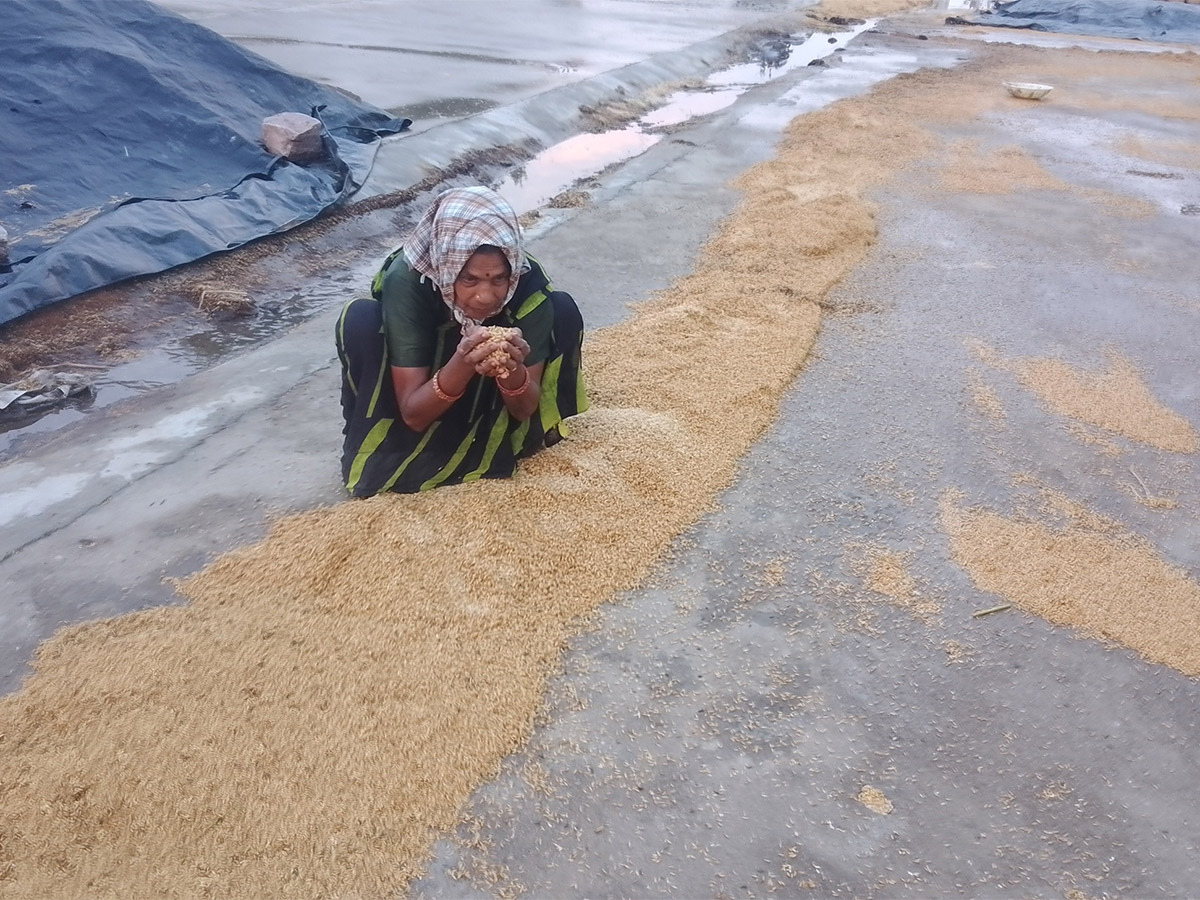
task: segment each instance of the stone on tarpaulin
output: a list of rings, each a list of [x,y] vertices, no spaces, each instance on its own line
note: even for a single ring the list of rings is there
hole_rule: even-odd
[[[4,227],[0,225],[0,266],[7,265],[9,253],[8,233]]]
[[[268,151],[296,162],[307,162],[322,158],[325,153],[322,138],[322,123],[316,118],[298,113],[287,112],[269,116],[262,122],[262,141]]]

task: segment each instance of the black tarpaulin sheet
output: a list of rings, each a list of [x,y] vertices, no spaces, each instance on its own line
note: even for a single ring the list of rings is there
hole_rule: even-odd
[[[967,24],[1030,29],[1044,31],[1168,42],[1200,43],[1200,7],[1178,2],[1151,2],[1147,0],[1073,0],[1066,2],[1051,0],[1014,0],[1010,3],[999,3],[992,12],[963,21]]]
[[[371,167],[379,137],[403,130],[410,122],[354,101],[332,89],[291,74],[209,30],[143,0],[4,0],[0,37],[0,224],[9,232],[9,266],[0,269],[0,324],[62,299],[136,275],[158,272],[305,222],[360,187]],[[327,160],[301,166],[271,155],[260,145],[261,120],[280,111],[317,114],[326,127]]]

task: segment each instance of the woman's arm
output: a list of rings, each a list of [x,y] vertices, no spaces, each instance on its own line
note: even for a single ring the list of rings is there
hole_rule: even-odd
[[[464,392],[476,373],[496,378],[502,399],[510,415],[519,421],[526,421],[537,411],[540,401],[540,384],[544,363],[525,367],[524,361],[530,349],[517,329],[514,336],[498,344],[491,340],[484,329],[477,329],[462,339],[455,353],[441,369],[432,373],[425,367],[391,367],[391,377],[401,416],[406,425],[415,431],[423,431],[443,415]],[[489,359],[499,348],[507,352],[507,358],[499,364]]]
[[[532,351],[520,328],[514,328],[508,338],[492,346],[501,348],[506,354],[490,373],[496,378],[501,397],[510,415],[520,421],[527,421],[537,410],[540,403],[540,384],[544,363],[538,363],[527,367],[524,362]]]
[[[540,402],[540,384],[544,363],[526,367],[522,364],[517,366],[505,375],[497,378],[498,385],[501,389],[501,396],[510,415],[521,422],[529,419],[538,409]]]
[[[465,391],[469,383],[493,348],[486,346],[487,334],[481,329],[464,336],[448,362],[439,370],[433,372],[427,367],[390,367],[393,385],[398,407],[404,423],[414,431],[423,431],[444,414]]]
[[[474,372],[472,368],[465,379],[456,378],[452,373],[456,369],[453,357],[437,376],[442,395],[437,394],[434,381],[428,368],[407,367],[390,367],[391,375],[401,417],[405,424],[414,431],[422,432],[443,415],[463,391]]]

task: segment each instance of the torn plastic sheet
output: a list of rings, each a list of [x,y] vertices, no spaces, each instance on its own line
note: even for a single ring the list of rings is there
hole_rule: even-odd
[[[968,18],[960,16],[952,17],[955,23],[960,24],[1028,29],[1042,31],[1167,42],[1200,43],[1200,7],[1180,2],[1153,2],[1149,0],[1073,0],[1066,2],[1051,0],[1014,0],[1009,3],[998,3],[991,12]]]
[[[86,375],[68,372],[58,372],[47,369],[36,369],[19,381],[9,384],[0,385],[0,412],[9,412],[17,410],[30,411],[52,406],[74,397],[91,395],[94,391],[92,380]]]
[[[291,74],[209,30],[143,0],[6,0],[0,44],[0,224],[9,231],[9,265],[0,267],[0,324],[62,299],[134,276],[158,272],[306,222],[361,187],[371,167],[379,139],[412,124],[324,86]],[[325,126],[326,160],[300,166],[269,154],[259,143],[261,124],[266,116],[288,111],[317,115]]]

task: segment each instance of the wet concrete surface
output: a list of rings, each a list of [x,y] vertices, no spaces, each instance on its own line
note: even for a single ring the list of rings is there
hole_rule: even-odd
[[[1072,437],[1006,374],[987,375],[1010,414],[999,428],[970,403],[966,377],[979,366],[966,341],[978,338],[1012,355],[1053,353],[1083,365],[1112,343],[1145,369],[1154,393],[1198,424],[1193,341],[1199,315],[1193,219],[1171,209],[1198,188],[1194,169],[1172,179],[1144,178],[1095,135],[1123,124],[1119,111],[1080,124],[1047,107],[974,123],[964,136],[1020,144],[1063,180],[1153,199],[1161,213],[1147,220],[1115,219],[1084,197],[944,195],[917,173],[879,193],[881,242],[833,298],[813,360],[785,401],[778,424],[746,457],[741,478],[640,589],[618,600],[571,647],[534,740],[470,804],[479,829],[442,842],[416,896],[669,896],[1022,897],[1189,897],[1198,883],[1195,681],[1014,610],[978,619],[971,612],[994,605],[950,560],[935,505],[948,487],[1004,510],[1020,495],[1010,476],[1022,471],[1126,523],[1199,578],[1194,460],[1128,445],[1126,461],[1179,498],[1178,510],[1147,510],[1120,488],[1121,473]],[[110,407],[28,456],[0,465],[1,689],[15,689],[34,646],[61,624],[175,601],[165,578],[193,571],[212,555],[262,535],[270,514],[338,502],[336,373],[328,311],[275,340],[160,391]],[[587,208],[549,211],[531,228],[532,249],[579,299],[590,327],[618,322],[634,304],[689,269],[699,245],[737,200],[727,180],[766,155],[788,118],[920,65],[951,65],[971,50],[868,36],[829,71],[804,72],[754,90],[599,179]],[[943,611],[929,623],[867,595],[853,565],[855,541],[914,553],[913,576]],[[895,810],[880,816],[854,799],[868,784],[886,793]],[[1114,245],[1137,266],[1113,267]]]
[[[415,887],[418,897],[490,897],[520,891],[536,897],[1030,897],[1191,897],[1200,881],[1200,790],[1188,776],[1200,762],[1196,680],[1016,610],[975,618],[1001,599],[979,592],[953,561],[938,522],[938,501],[950,489],[1005,512],[1031,491],[1012,482],[1020,472],[1128,525],[1194,577],[1200,577],[1195,459],[1125,442],[1123,466],[1075,438],[1009,375],[988,375],[1009,414],[999,426],[971,402],[968,378],[982,368],[969,343],[981,340],[1009,355],[1060,355],[1080,366],[1095,365],[1103,347],[1116,347],[1144,368],[1155,395],[1200,425],[1193,336],[1200,321],[1193,226],[1178,211],[1178,198],[1200,185],[1195,170],[1174,170],[1178,178],[1140,178],[1097,132],[1127,125],[1117,113],[1086,123],[1045,106],[990,118],[954,135],[991,146],[1018,143],[1066,182],[1152,199],[1160,211],[1152,219],[1117,218],[1085,196],[949,194],[936,188],[936,173],[917,173],[879,193],[881,239],[863,265],[831,295],[815,357],[785,400],[778,425],[745,459],[742,477],[643,587],[612,607],[572,646],[535,739],[474,800],[457,840],[440,843],[431,874]],[[869,592],[854,564],[866,545],[911,553],[920,593],[940,604],[941,614],[927,622]],[[1163,512],[1135,502],[1129,468],[1179,498],[1179,509]],[[856,800],[865,785],[881,789],[895,808],[882,816]]]
[[[292,328],[285,336],[153,391],[107,405],[98,401],[87,415],[52,434],[33,434],[14,442],[0,468],[0,577],[11,589],[0,608],[0,690],[16,689],[37,644],[62,625],[174,601],[173,588],[161,578],[196,570],[199,560],[263,534],[270,515],[336,502],[343,497],[337,478],[339,435],[336,364],[331,341],[333,316],[355,281],[364,290],[376,265],[402,231],[398,216],[415,216],[420,210],[381,208],[319,238],[304,235],[279,247],[286,265],[268,270],[284,284],[268,296],[288,297],[291,283],[328,299],[324,311]],[[591,328],[618,321],[633,303],[688,270],[695,250],[736,198],[723,184],[738,171],[768,155],[777,132],[807,102],[815,106],[864,91],[876,81],[916,65],[914,55],[862,47],[851,66],[827,70],[801,69],[747,92],[736,115],[759,117],[751,132],[732,132],[733,120],[716,116],[701,120],[695,141],[681,132],[597,182],[590,211],[612,221],[581,220],[589,245],[599,233],[609,252],[557,250],[553,236],[570,228],[580,210],[550,210],[529,229],[532,250],[550,264],[554,280],[578,293]],[[625,205],[619,215],[613,202],[634,186],[671,185],[652,173],[673,169],[701,149],[700,142],[724,135],[726,164],[716,168],[709,159],[687,168],[689,184],[669,187],[673,195]],[[109,561],[122,592],[108,591],[102,609],[89,602],[98,561]],[[186,528],[186,519],[204,520],[208,508],[237,508],[200,536]],[[297,263],[307,253],[330,261],[319,278]],[[272,446],[267,477],[255,447],[271,445],[282,436],[280,463]],[[669,234],[663,234],[659,220],[664,202],[679,210]],[[198,364],[187,351],[171,348],[175,364]],[[636,252],[623,251],[619,242],[631,239],[641,245]],[[276,435],[276,422],[286,422],[285,435]],[[83,545],[102,553],[79,554]]]
[[[416,132],[437,122],[518,100],[663,53],[669,53],[779,13],[809,5],[791,0],[688,0],[679,3],[654,0],[523,0],[517,3],[488,0],[310,0],[300,4],[275,0],[231,3],[226,0],[165,0],[164,6],[226,36],[292,72],[338,88],[376,106],[413,119]]]

